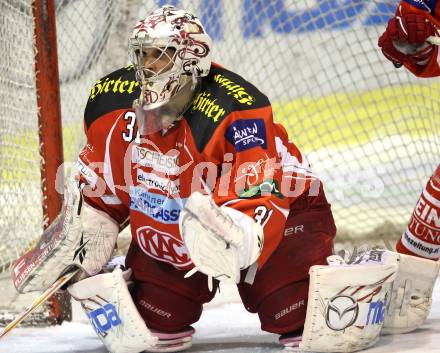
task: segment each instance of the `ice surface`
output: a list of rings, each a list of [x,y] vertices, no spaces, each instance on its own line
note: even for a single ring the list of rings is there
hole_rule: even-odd
[[[277,342],[277,336],[262,332],[259,327],[258,317],[245,311],[242,305],[238,303],[235,291],[227,288],[222,294],[206,307],[200,320],[195,326],[197,332],[194,338],[194,346],[187,352],[238,353],[269,353],[282,351]],[[20,328],[13,331],[0,342],[0,352],[9,353],[106,353],[105,349],[101,344],[90,325],[76,322],[69,322],[57,327],[43,328]],[[434,300],[430,316],[425,324],[413,333],[393,336],[382,336],[376,346],[363,352],[370,353],[401,352],[406,353],[429,353],[440,352],[440,284],[437,283],[434,293]]]

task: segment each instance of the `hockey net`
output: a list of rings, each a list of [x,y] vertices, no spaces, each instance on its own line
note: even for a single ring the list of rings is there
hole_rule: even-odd
[[[105,73],[127,64],[126,44],[131,28],[138,18],[160,5],[170,2],[199,15],[214,40],[214,60],[246,77],[270,97],[273,105],[275,119],[285,125],[292,139],[308,156],[314,171],[323,181],[337,224],[339,241],[352,243],[392,241],[401,234],[423,186],[439,162],[440,130],[440,106],[439,79],[416,79],[403,69],[397,70],[377,50],[377,39],[395,8],[397,1],[259,0],[148,1],[136,0],[57,0],[56,5],[57,33],[65,161],[73,162],[82,144],[82,114],[91,85]],[[1,242],[0,247],[1,289],[9,286],[9,269],[11,262],[38,238],[43,225],[37,111],[35,87],[32,0],[0,0],[0,114],[0,222]],[[30,299],[19,300],[12,290],[0,293],[0,310],[9,314],[13,308],[20,310]]]

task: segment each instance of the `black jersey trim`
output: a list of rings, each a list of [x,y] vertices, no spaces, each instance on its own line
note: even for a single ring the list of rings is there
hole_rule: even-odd
[[[115,110],[131,108],[134,100],[140,96],[140,85],[138,81],[136,81],[135,72],[132,66],[128,66],[117,70],[102,78],[95,83],[91,90],[90,95],[85,110],[85,121],[87,129],[91,126],[91,124],[101,116]]]
[[[221,122],[234,112],[260,108],[270,105],[269,99],[253,85],[240,76],[226,69],[216,66],[212,66],[209,75],[203,78],[200,90],[196,93],[190,106],[184,114],[184,118],[187,120],[197,147],[198,151],[202,152]]]

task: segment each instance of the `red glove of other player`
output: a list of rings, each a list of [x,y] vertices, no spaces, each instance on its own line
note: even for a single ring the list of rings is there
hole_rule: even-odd
[[[400,67],[405,63],[415,65],[422,65],[428,61],[434,51],[434,46],[426,41],[429,36],[435,36],[436,29],[432,22],[423,15],[414,13],[409,13],[399,16],[395,16],[389,20],[386,30],[379,39],[378,44],[386,58],[393,62],[396,67]]]

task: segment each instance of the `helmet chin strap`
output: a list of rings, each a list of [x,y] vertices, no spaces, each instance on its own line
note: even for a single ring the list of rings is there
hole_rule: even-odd
[[[199,75],[197,71],[197,69],[195,65],[192,65],[190,69],[191,70],[192,82],[191,90],[194,91],[196,87],[198,82],[199,82]]]

